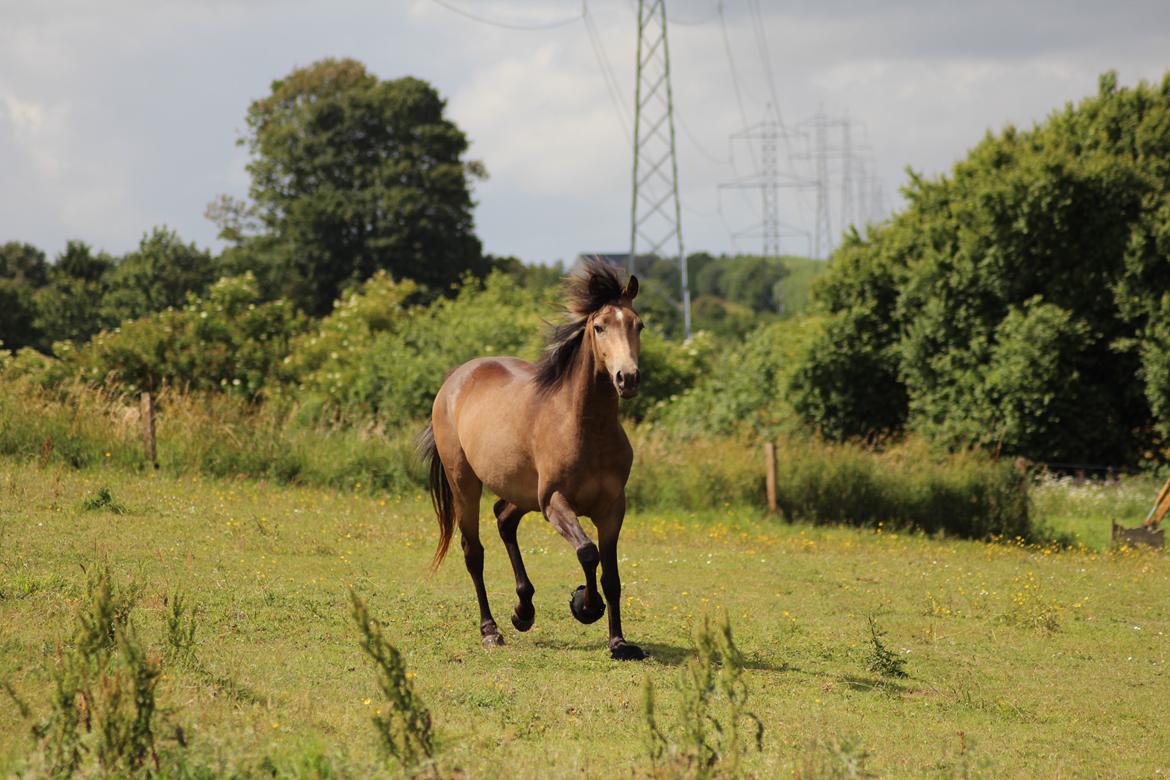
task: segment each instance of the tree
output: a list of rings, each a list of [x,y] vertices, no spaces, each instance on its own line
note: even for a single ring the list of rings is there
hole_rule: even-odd
[[[95,254],[89,245],[80,241],[69,241],[65,251],[58,257],[48,273],[48,284],[36,292],[37,315],[35,323],[48,343],[67,340],[83,341],[114,323],[102,314],[102,303],[107,287],[106,276],[115,263],[105,252]]]
[[[468,145],[465,135],[444,116],[445,103],[430,84],[412,77],[382,81],[353,59],[325,59],[274,82],[269,95],[250,104],[244,142],[253,156],[247,168],[252,177],[250,192],[254,208],[216,204],[225,236],[237,235],[238,247],[226,257],[233,270],[252,269],[271,293],[282,293],[316,316],[327,312],[343,287],[381,270],[443,290],[469,271],[481,275],[488,270],[474,229],[468,174],[482,175],[482,165],[462,161]],[[253,214],[263,232],[252,237],[240,236]]]
[[[107,279],[108,292],[103,303],[102,310],[104,318],[117,322],[133,319],[171,307],[180,307],[185,303],[189,294],[201,295],[217,276],[209,251],[199,249],[193,244],[184,244],[175,232],[164,227],[157,227],[143,237],[137,250],[126,255],[110,272]]]
[[[868,436],[909,428],[950,446],[976,445],[1046,461],[1101,464],[1135,462],[1170,430],[1170,383],[1166,366],[1166,290],[1170,288],[1170,73],[1158,87],[1144,82],[1131,89],[1119,89],[1114,73],[1102,76],[1098,95],[1065,108],[1030,130],[989,134],[949,174],[930,180],[912,174],[904,192],[908,206],[890,221],[843,241],[818,289],[819,301],[828,314],[824,335],[805,355],[793,381],[794,402],[808,423],[836,437]]]
[[[8,242],[0,246],[0,346],[12,350],[24,347],[43,347],[41,330],[35,326],[36,309],[35,292],[48,282],[48,266],[44,253],[32,245],[15,242]]]
[[[691,255],[689,269],[698,269],[692,279],[692,286],[696,295],[706,295],[718,297],[760,313],[776,313],[780,310],[779,285],[789,272],[780,259],[749,255],[741,255],[711,259],[707,256]]]
[[[186,305],[154,313],[123,323],[119,328],[97,334],[73,355],[82,377],[98,382],[111,382],[132,391],[155,391],[170,385],[197,392],[211,389],[256,401],[268,387],[277,368],[288,354],[291,339],[305,328],[305,318],[285,300],[263,302],[254,277],[248,276],[222,278],[210,286],[204,298],[190,297]]]

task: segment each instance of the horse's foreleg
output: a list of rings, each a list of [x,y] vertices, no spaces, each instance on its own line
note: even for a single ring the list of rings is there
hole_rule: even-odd
[[[606,601],[609,607],[609,646],[612,656],[619,660],[641,660],[647,656],[638,646],[625,642],[621,621],[621,592],[622,588],[618,566],[617,549],[618,540],[624,517],[624,498],[618,504],[613,513],[598,519],[597,523],[601,565],[602,569],[601,582]]]
[[[522,632],[529,630],[533,625],[535,612],[532,602],[535,590],[527,575],[517,539],[517,529],[524,512],[503,499],[496,501],[494,509],[500,536],[503,541],[513,568],[518,600],[511,619],[515,628]]]
[[[558,532],[574,547],[585,576],[585,584],[577,589],[572,595],[570,602],[571,612],[578,621],[588,624],[596,621],[604,614],[605,604],[598,591],[596,571],[600,558],[597,546],[588,537],[580,524],[577,514],[562,494],[554,491],[543,504],[542,509],[545,516]]]

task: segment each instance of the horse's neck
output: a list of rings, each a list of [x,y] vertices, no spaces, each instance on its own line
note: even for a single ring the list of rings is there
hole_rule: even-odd
[[[606,430],[606,423],[618,420],[618,396],[604,369],[599,369],[594,358],[592,346],[587,340],[581,347],[581,354],[565,387],[567,401],[572,413],[573,421],[579,425],[584,433]]]

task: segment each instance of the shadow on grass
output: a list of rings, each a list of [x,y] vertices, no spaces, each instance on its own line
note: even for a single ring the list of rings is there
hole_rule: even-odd
[[[679,666],[696,655],[694,648],[684,647],[658,642],[632,641],[647,653],[649,662],[667,666]],[[542,638],[534,641],[534,645],[543,649],[604,652],[606,647],[603,643],[582,641],[578,642]],[[784,663],[774,664],[754,658],[744,659],[743,668],[752,670],[776,672],[801,672],[801,670]]]
[[[877,677],[850,675],[845,675],[840,678],[843,683],[853,690],[861,692],[878,692],[896,695],[903,695],[913,692],[912,688],[894,681]]]

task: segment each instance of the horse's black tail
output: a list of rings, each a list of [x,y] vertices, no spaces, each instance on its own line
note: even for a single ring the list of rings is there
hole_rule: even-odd
[[[453,535],[455,522],[454,511],[454,498],[452,489],[435,444],[432,424],[428,424],[418,437],[417,442],[419,455],[428,468],[428,486],[432,501],[438,520],[440,535],[437,547],[431,565],[431,571],[436,570],[446,555]]]

